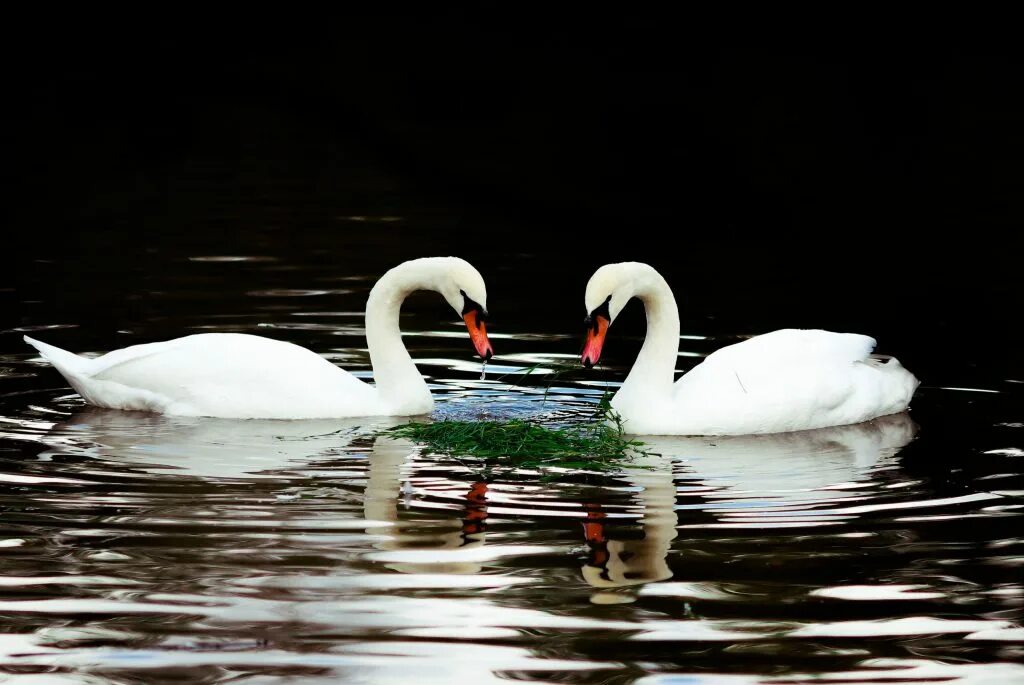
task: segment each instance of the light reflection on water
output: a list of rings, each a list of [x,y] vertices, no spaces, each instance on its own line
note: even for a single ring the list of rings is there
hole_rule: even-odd
[[[946,416],[977,413],[977,397],[986,398],[988,428],[959,443],[941,426],[901,414],[861,425],[777,436],[714,438],[645,437],[649,451],[614,473],[483,469],[479,463],[436,455],[379,434],[395,422],[386,418],[284,422],[180,418],[90,409],[26,351],[11,351],[0,362],[0,666],[31,674],[53,666],[70,679],[89,672],[145,680],[156,673],[193,682],[283,682],[300,675],[311,681],[440,682],[520,679],[553,682],[693,682],[772,682],[959,679],[969,682],[1007,682],[1024,678],[1022,634],[1020,430],[1009,404],[1015,395],[924,389],[915,406],[942,405]],[[532,416],[557,424],[586,420],[599,398],[622,378],[622,371],[521,374],[535,364],[571,361],[564,336],[506,334],[484,381],[458,325],[440,326],[415,311],[405,318],[406,340],[438,400],[437,416],[463,419]],[[252,286],[237,296],[256,302],[281,299],[284,308],[231,314],[206,303],[180,320],[142,322],[122,343],[134,342],[145,327],[256,332],[295,340],[369,378],[368,359],[358,309],[369,279],[350,280],[352,290]],[[287,266],[276,260],[199,256],[196,265]],[[683,336],[684,352],[699,357],[719,343],[696,331]],[[40,324],[59,345],[62,322]]]

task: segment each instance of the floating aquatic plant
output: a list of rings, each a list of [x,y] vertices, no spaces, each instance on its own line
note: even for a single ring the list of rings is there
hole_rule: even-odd
[[[643,442],[626,437],[620,419],[611,409],[606,397],[601,403],[593,421],[564,427],[550,427],[529,419],[513,419],[506,421],[475,421],[445,420],[428,423],[408,423],[388,430],[392,436],[405,438],[422,444],[433,452],[456,457],[469,457],[524,468],[555,467],[590,470],[607,470],[620,466],[634,456],[644,453]]]

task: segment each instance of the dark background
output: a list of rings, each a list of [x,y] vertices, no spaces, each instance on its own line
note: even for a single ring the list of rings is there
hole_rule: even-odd
[[[663,272],[681,300],[684,331],[760,332],[782,327],[821,327],[870,333],[924,378],[940,378],[949,367],[979,370],[982,379],[1020,378],[1019,234],[1024,216],[1024,101],[1020,60],[939,49],[790,52],[694,47],[695,27],[683,32],[659,19],[621,21],[602,30],[541,28],[436,16],[397,21],[360,19],[284,36],[189,32],[168,36],[111,31],[14,37],[4,48],[2,135],[5,179],[4,328],[96,313],[80,334],[97,339],[146,306],[131,297],[138,270],[171,269],[173,255],[274,253],[379,272],[405,258],[454,253],[472,260],[488,278],[494,324],[508,331],[579,331],[585,279],[602,262],[645,260]],[[643,316],[634,305],[622,325],[639,333]],[[27,298],[57,303],[45,312],[24,307]],[[502,312],[501,298],[537,304]],[[4,352],[22,350],[10,334],[0,340]]]

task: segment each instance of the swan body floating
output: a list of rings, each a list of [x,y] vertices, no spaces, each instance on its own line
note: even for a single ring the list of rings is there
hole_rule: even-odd
[[[641,299],[647,311],[647,335],[636,361],[611,403],[629,433],[663,435],[741,435],[797,431],[857,423],[906,410],[919,381],[894,358],[884,361],[871,356],[876,340],[864,335],[813,330],[784,329],[762,335],[719,349],[674,382],[674,374],[678,353],[680,326],[677,304],[669,285],[655,269],[643,263],[628,262],[606,265],[597,270],[588,283],[585,300],[588,330],[582,361],[588,368],[598,363],[608,328],[631,298]]]
[[[105,408],[148,411],[171,415],[250,419],[308,419],[382,415],[406,416],[429,413],[434,408],[432,395],[401,340],[398,315],[404,299],[415,290],[437,291],[464,319],[477,353],[486,361],[493,353],[485,330],[486,292],[483,278],[468,262],[451,256],[410,260],[386,272],[371,290],[365,310],[366,335],[375,381],[373,387],[309,350],[293,344],[253,335],[228,333],[197,334],[163,342],[131,346],[94,358],[83,357],[25,336],[25,341],[35,347],[88,403]]]

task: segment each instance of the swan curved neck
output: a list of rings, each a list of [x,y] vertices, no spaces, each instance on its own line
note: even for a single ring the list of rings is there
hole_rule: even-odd
[[[413,292],[419,290],[439,290],[439,279],[445,269],[439,260],[425,259],[405,263],[393,268],[380,278],[371,291],[367,302],[365,318],[366,336],[376,387],[385,401],[399,402],[404,398],[424,393],[429,396],[429,390],[411,358],[401,338],[399,319],[402,303]]]
[[[634,277],[634,296],[641,300],[645,306],[647,322],[647,332],[643,346],[619,393],[627,396],[635,392],[641,392],[650,399],[661,398],[672,393],[679,344],[680,324],[677,304],[671,289],[663,277],[652,268],[645,265],[637,265]]]

